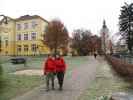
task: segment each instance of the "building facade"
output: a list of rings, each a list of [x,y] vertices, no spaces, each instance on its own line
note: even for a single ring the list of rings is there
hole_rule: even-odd
[[[50,52],[48,47],[42,42],[43,38],[44,33],[45,35],[45,30],[48,24],[48,21],[47,21],[41,17],[37,15],[32,16],[28,15],[24,15],[26,16],[22,16],[16,19],[9,18],[7,24],[1,22],[1,26],[3,30],[1,30],[0,33],[0,47],[1,49],[0,54],[3,55],[15,55],[19,56],[20,55],[22,56],[33,55],[48,54]],[[6,31],[4,31],[5,28]]]

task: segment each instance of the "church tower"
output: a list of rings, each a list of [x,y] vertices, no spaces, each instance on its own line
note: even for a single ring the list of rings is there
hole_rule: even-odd
[[[101,30],[100,31],[101,39],[101,43],[102,47],[101,45],[103,52],[108,53],[109,52],[108,48],[109,40],[109,30],[106,24],[106,22],[107,21],[103,20],[103,24]]]

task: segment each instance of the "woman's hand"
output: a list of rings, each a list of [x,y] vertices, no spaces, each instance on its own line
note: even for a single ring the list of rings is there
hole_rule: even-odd
[[[46,71],[45,73],[44,71],[44,75],[47,75]]]

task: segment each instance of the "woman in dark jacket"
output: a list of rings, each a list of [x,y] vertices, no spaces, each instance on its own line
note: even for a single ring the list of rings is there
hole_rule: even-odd
[[[56,55],[55,63],[56,65],[56,72],[59,85],[59,90],[60,90],[64,89],[62,88],[63,86],[64,76],[66,69],[66,65],[64,60],[60,55]]]

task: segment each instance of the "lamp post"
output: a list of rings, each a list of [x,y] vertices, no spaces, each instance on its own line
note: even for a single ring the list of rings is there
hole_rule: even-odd
[[[3,22],[6,24],[8,24],[7,20],[7,16],[3,15],[0,15],[0,17],[3,17]]]
[[[0,17],[3,17],[2,21],[0,23],[1,25],[3,20],[4,23],[7,24],[8,24],[7,19],[8,18],[4,15],[0,15]],[[1,48],[2,44],[1,37],[0,39],[0,51],[1,53]],[[0,32],[1,32],[5,29],[3,27],[0,27]]]
[[[3,17],[2,21],[0,22],[1,25],[3,20],[3,21],[5,24],[9,24],[7,23],[7,17],[5,15],[0,15],[0,17]],[[0,75],[2,75],[2,62],[0,58]],[[0,29],[0,32],[2,32],[2,30],[4,30],[4,28],[1,27]],[[1,43],[0,46],[1,46],[2,43],[2,41],[0,40],[1,42],[0,42]],[[0,50],[1,50],[1,47],[0,47]],[[0,56],[1,56],[1,53]],[[0,52],[2,52],[0,51]],[[1,38],[0,38],[1,39]],[[1,58],[1,57],[0,57]]]

